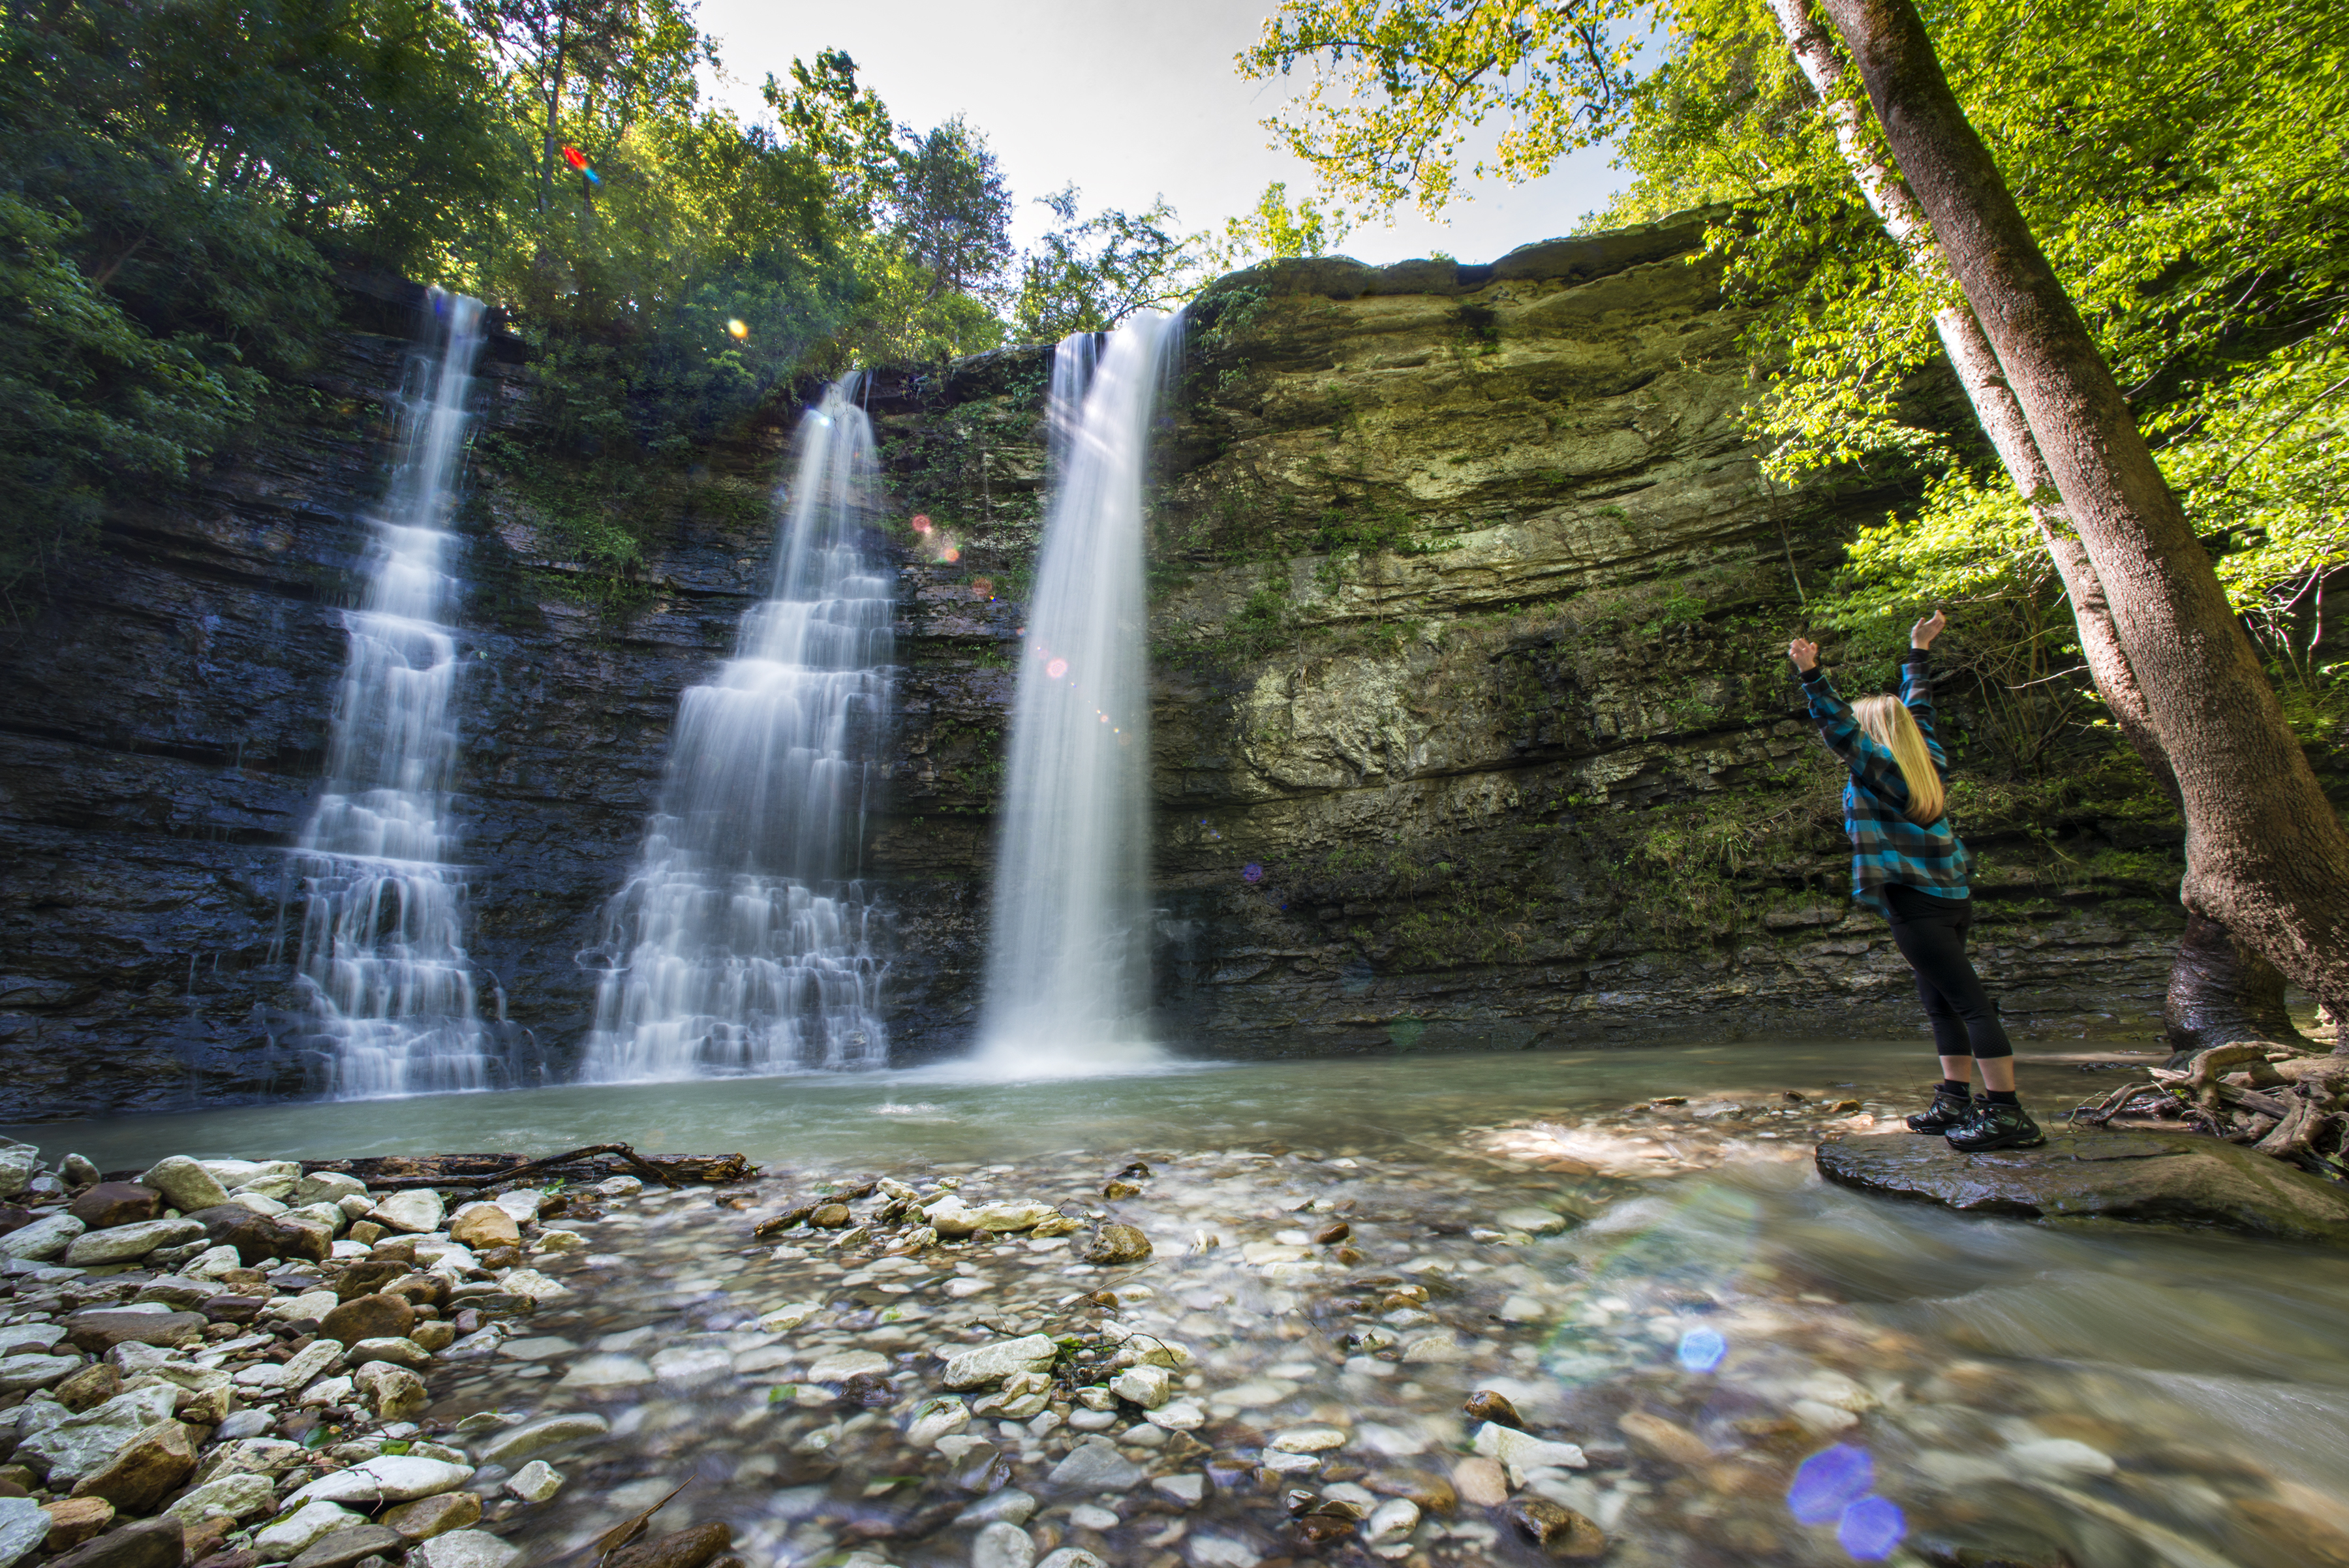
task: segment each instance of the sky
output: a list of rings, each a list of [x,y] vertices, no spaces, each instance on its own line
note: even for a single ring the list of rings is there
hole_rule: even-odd
[[[1017,241],[1032,244],[1050,220],[1032,200],[1073,181],[1088,213],[1106,205],[1136,211],[1164,193],[1188,230],[1209,228],[1252,206],[1268,182],[1287,180],[1291,202],[1313,192],[1312,176],[1299,159],[1270,148],[1271,134],[1258,124],[1283,102],[1283,84],[1242,79],[1232,57],[1256,39],[1274,0],[1180,0],[1173,5],[1099,0],[885,0],[844,7],[760,0],[701,0],[700,26],[719,39],[725,74],[717,95],[746,119],[764,117],[758,84],[823,47],[845,48],[898,121],[926,130],[959,112],[988,137],[1018,203]],[[1444,253],[1466,263],[1488,262],[1520,245],[1566,234],[1628,181],[1596,148],[1565,161],[1546,178],[1519,186],[1468,181],[1439,223],[1403,208],[1395,226],[1358,229],[1337,248],[1373,265]]]

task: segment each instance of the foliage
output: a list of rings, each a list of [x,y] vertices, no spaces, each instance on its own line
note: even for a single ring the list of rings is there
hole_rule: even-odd
[[[1344,240],[1353,224],[1342,208],[1323,208],[1309,198],[1289,203],[1286,182],[1269,182],[1253,210],[1225,221],[1220,237],[1210,244],[1207,259],[1212,271],[1233,271],[1257,259],[1271,260],[1323,255]]]
[[[1073,332],[1106,330],[1138,310],[1174,306],[1195,290],[1205,254],[1204,236],[1177,234],[1175,212],[1162,198],[1140,214],[1108,208],[1090,219],[1079,219],[1080,192],[1072,185],[1038,200],[1050,210],[1059,223],[1025,262],[1013,309],[1016,331],[1027,341],[1052,341]]]
[[[984,298],[1013,256],[1010,226],[1012,202],[995,157],[983,136],[957,116],[922,137],[908,131],[895,197],[896,221],[893,234],[907,258],[931,275],[931,293],[951,292]]]

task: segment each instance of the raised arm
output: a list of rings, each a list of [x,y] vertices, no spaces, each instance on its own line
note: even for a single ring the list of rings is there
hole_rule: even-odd
[[[1880,791],[1899,777],[1898,766],[1889,752],[1869,738],[1860,727],[1848,703],[1837,692],[1817,662],[1817,644],[1799,638],[1790,642],[1788,653],[1801,675],[1811,714],[1824,741],[1861,784]]]
[[[1916,622],[1911,630],[1911,651],[1904,659],[1901,671],[1901,698],[1917,723],[1935,767],[1945,780],[1950,773],[1946,753],[1938,737],[1928,655],[1931,643],[1947,625],[1946,614],[1938,608],[1932,615]]]

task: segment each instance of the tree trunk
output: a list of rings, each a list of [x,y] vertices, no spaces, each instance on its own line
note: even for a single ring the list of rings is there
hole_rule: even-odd
[[[2209,564],[2153,458],[2111,373],[2018,210],[1988,151],[1955,101],[1911,0],[1822,0],[1850,51],[1889,145],[1995,353],[2106,593],[2118,641],[2177,777],[2189,831],[2183,898],[2189,911],[2219,920],[2336,1012],[2349,1008],[2349,836],[2323,795]]]
[[[2182,803],[2178,780],[2153,723],[2147,699],[2123,652],[2100,577],[2064,515],[2055,483],[1979,321],[1967,306],[1953,304],[1936,313],[1935,327],[1951,367],[2009,477],[2033,514],[2074,609],[2077,635],[2093,681],[2124,738],[2173,804]],[[2233,941],[2220,922],[2190,912],[2165,998],[2166,1033],[2175,1046],[2225,1028],[2249,1029],[2256,1018],[2262,1033],[2228,1036],[2302,1042],[2282,1004],[2284,977],[2265,959]],[[1771,0],[1790,52],[1830,117],[1841,156],[1864,198],[1912,265],[1930,279],[1946,277],[1947,266],[1915,197],[1867,139],[1860,105],[1846,91],[1842,62],[1806,0]]]

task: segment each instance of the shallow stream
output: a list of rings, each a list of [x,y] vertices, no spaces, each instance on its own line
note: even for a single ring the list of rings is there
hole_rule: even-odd
[[[552,1561],[688,1480],[657,1526],[725,1520],[751,1568],[788,1563],[1005,1563],[1069,1545],[1122,1565],[1541,1562],[1510,1510],[1546,1498],[1599,1522],[1614,1564],[2071,1562],[2084,1566],[2349,1563],[2349,1257],[2204,1234],[1971,1219],[1825,1187],[1808,1158],[1819,1136],[1910,1109],[1931,1065],[1914,1044],[1721,1048],[1281,1063],[1034,1085],[975,1082],[945,1070],[275,1106],[20,1130],[119,1169],[160,1154],[312,1158],[417,1150],[554,1150],[611,1140],[664,1152],[744,1152],[768,1168],[756,1187],[641,1196],[578,1226],[590,1248],[544,1267],[574,1293],[526,1321],[493,1356],[433,1371],[434,1418],[593,1411],[611,1431],[543,1454],[568,1484],[496,1527]],[[1140,1227],[1155,1255],[1123,1268],[1078,1262],[1071,1238],[980,1240],[897,1258],[806,1231],[756,1243],[751,1224],[833,1179],[957,1179],[968,1202],[1032,1199]],[[977,1411],[942,1440],[907,1429],[944,1386],[935,1355],[1029,1333],[1110,1336],[1067,1359],[1050,1407],[1016,1420]],[[1092,1410],[1059,1397],[1128,1334],[1185,1347],[1165,1404]],[[1505,1394],[1537,1437],[1579,1447],[1584,1463],[1479,1464],[1463,1401],[1480,1387]],[[2026,1058],[2025,1096],[2044,1115],[2095,1091],[2095,1058]],[[1134,1195],[1104,1199],[1103,1183],[1139,1159]],[[1022,1526],[1026,1546],[980,1533],[991,1515]],[[811,1310],[788,1328],[757,1320],[794,1303]]]

